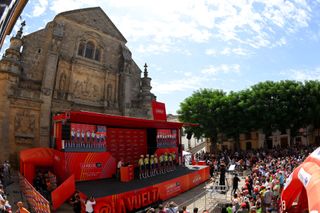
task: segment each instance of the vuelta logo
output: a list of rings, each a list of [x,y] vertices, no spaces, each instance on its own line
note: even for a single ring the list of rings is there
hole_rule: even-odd
[[[164,110],[160,109],[156,109],[156,113],[161,114],[165,113],[164,112]]]

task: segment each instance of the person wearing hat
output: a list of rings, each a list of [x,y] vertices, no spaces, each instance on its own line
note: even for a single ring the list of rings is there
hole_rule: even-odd
[[[248,209],[247,205],[244,201],[243,203],[241,203],[240,207],[237,212],[238,213],[248,213],[249,212]]]
[[[145,173],[145,177],[150,177],[149,174],[149,155],[148,153],[144,159],[145,171],[144,175]]]
[[[144,174],[145,172],[144,159],[144,155],[141,155],[139,161],[138,160],[139,170],[139,179],[145,178]]]

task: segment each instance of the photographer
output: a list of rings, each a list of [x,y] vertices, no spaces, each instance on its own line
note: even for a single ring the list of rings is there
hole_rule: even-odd
[[[90,197],[90,198],[85,201],[85,209],[86,213],[93,213],[94,211],[93,207],[96,203],[96,202],[93,196]]]

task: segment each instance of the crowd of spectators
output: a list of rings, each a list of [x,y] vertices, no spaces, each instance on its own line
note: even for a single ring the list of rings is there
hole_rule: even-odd
[[[12,205],[10,203],[8,199],[9,194],[8,194],[6,189],[9,185],[13,183],[12,179],[11,166],[8,160],[7,160],[2,164],[0,166],[0,213],[12,213],[13,211]],[[24,207],[23,202],[19,201],[17,203],[16,201],[17,210],[14,212],[19,213],[31,213]]]
[[[5,189],[7,185],[11,183],[11,168],[9,161],[5,161],[0,167],[0,213],[7,213],[12,212],[12,208],[8,200],[8,194],[7,194]]]
[[[235,165],[236,169],[235,172],[242,174],[245,181],[244,185],[240,189],[239,186],[240,179],[236,173],[232,179],[232,198],[231,203],[226,206],[223,210],[223,212],[234,213],[246,213],[265,212],[272,213],[279,212],[280,204],[280,196],[286,180],[295,168],[301,164],[304,160],[316,147],[312,146],[305,147],[301,146],[293,146],[287,149],[276,147],[278,148],[267,150],[262,150],[235,152],[233,153],[226,151],[216,154],[203,153],[200,157],[205,160],[211,167],[212,174],[220,174],[221,178],[221,172],[225,166]]]

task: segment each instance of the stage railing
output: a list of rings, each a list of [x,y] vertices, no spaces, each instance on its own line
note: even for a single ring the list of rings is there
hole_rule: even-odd
[[[20,187],[28,203],[34,211],[34,212],[41,213],[49,213],[51,212],[50,208],[50,204],[49,201],[42,196],[28,181],[27,179],[20,174],[19,173],[19,177]]]

